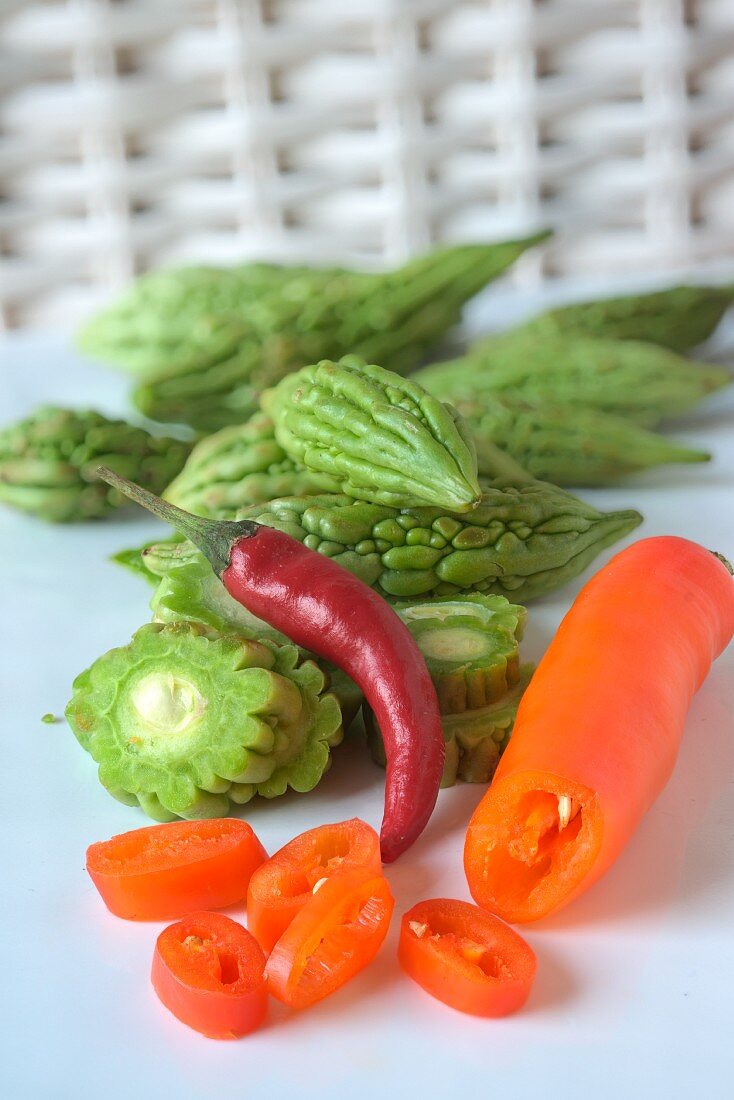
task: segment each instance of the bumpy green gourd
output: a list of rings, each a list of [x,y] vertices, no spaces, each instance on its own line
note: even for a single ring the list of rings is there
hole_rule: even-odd
[[[330,749],[342,739],[341,715],[335,695],[325,692],[325,676],[312,661],[300,662],[295,646],[271,646],[234,636],[221,636],[194,623],[150,624],[139,629],[127,646],[109,651],[76,678],[65,714],[79,742],[99,764],[99,779],[112,795],[129,805],[138,805],[156,821],[227,815],[232,803],[247,803],[256,793],[269,798],[283,794],[287,787],[306,792],[317,784],[330,762]]]
[[[507,334],[474,346],[467,357],[427,367],[413,377],[440,400],[454,402],[507,398],[528,404],[585,408],[622,416],[648,427],[686,412],[706,395],[732,382],[732,375],[727,369],[689,361],[664,348],[640,342],[578,338],[541,340],[520,332]]]
[[[640,514],[630,510],[603,513],[555,486],[535,481],[516,486],[499,479],[485,484],[481,504],[466,514],[449,513],[437,508],[394,509],[388,506],[356,502],[345,496],[333,495],[282,499],[245,509],[237,515],[281,529],[311,548],[329,556],[389,598],[408,599],[466,591],[501,594],[522,603],[550,591],[582,572],[600,551],[632,531],[641,521]]]
[[[71,522],[101,517],[130,502],[126,498],[95,477],[96,469],[101,463],[158,494],[182,468],[191,445],[174,439],[156,437],[121,420],[112,420],[97,412],[69,410],[52,406],[42,406],[25,419],[0,430],[0,500],[23,511],[53,522]]]
[[[701,344],[712,334],[734,299],[733,287],[693,286],[684,285],[650,293],[577,303],[551,310],[533,318],[521,327],[523,331],[541,339],[588,337],[647,341],[682,352]]]
[[[297,300],[348,274],[342,269],[320,269],[258,262],[229,268],[196,266],[150,272],[142,276],[118,298],[84,325],[77,337],[78,348],[84,353],[141,375],[171,356],[176,356],[185,345],[201,347],[207,343],[216,327],[217,318],[243,319],[249,307],[276,291],[286,300]]]
[[[521,698],[532,676],[533,666],[527,665],[521,668],[518,681],[498,700],[485,706],[453,714],[442,715],[445,749],[444,768],[441,783],[442,788],[453,786],[459,780],[470,783],[490,783],[503,751],[510,739]],[[367,705],[362,705],[368,746],[374,761],[384,768],[386,761],[383,742],[373,713]]]
[[[197,442],[178,477],[169,485],[164,494],[165,499],[186,510],[205,517],[224,518],[232,515],[237,509],[285,495],[306,495],[331,489],[331,479],[304,469],[291,459],[276,440],[272,420],[262,413],[257,413],[243,424],[230,426]]]
[[[227,311],[198,318],[194,338],[184,339],[148,364],[143,382],[134,392],[133,401],[143,413],[157,420],[187,423],[205,433],[232,424],[240,423],[257,410],[260,393],[303,365],[352,353],[402,374],[416,365],[460,319],[462,306],[524,251],[548,235],[542,233],[530,238],[496,245],[471,245],[439,249],[383,276],[343,273],[330,279],[304,277],[299,282],[297,295],[288,283],[287,292],[276,289],[244,307],[240,316]]]
[[[452,408],[430,396],[422,387],[382,368],[348,356],[336,363],[326,360],[296,372],[263,396],[263,407],[273,421],[278,442],[293,460],[333,481],[332,490],[361,500],[398,506],[433,504],[461,512],[472,507],[480,498],[475,452],[471,438]]]
[[[598,486],[615,484],[629,474],[668,463],[692,463],[709,461],[709,453],[690,448],[645,429],[622,417],[581,407],[571,408],[543,403],[536,406],[486,392],[473,400],[458,400],[455,405],[473,433],[480,475],[490,473],[496,447],[506,451],[535,478],[566,486]],[[488,441],[492,446],[487,464],[484,459],[484,448]]]
[[[447,715],[485,706],[502,698],[519,677],[519,646],[527,615],[526,608],[510,603],[504,596],[458,595],[405,605],[396,603],[396,609],[415,639],[424,657],[437,693],[441,713]]]

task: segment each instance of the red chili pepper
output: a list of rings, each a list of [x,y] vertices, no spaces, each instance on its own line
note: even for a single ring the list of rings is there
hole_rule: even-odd
[[[525,1003],[532,987],[537,965],[533,951],[517,932],[495,916],[469,903],[451,899],[434,899],[420,902],[403,916],[399,945],[399,960],[406,973],[430,994],[459,1011],[478,1016],[499,1017],[515,1011]]]
[[[333,875],[361,868],[380,876],[381,866],[378,836],[371,827],[355,817],[343,822],[323,825],[307,831],[294,838],[257,869],[250,879],[247,894],[247,926],[266,952],[270,952],[297,914],[311,898],[315,890]]]
[[[87,850],[86,864],[88,872],[109,910],[119,917],[135,920],[162,920],[175,918],[197,910],[223,908],[245,898],[252,872],[267,859],[267,854],[249,824],[233,818],[199,821],[179,821],[137,829],[91,845]]]
[[[241,1037],[259,1026],[267,1012],[267,991],[265,975],[265,956],[253,936],[238,923],[220,913],[197,912],[165,929],[158,938],[152,964],[151,979],[159,999],[181,1021],[210,1038],[225,1039]]]
[[[243,606],[305,648],[329,660],[348,673],[363,692],[380,726],[387,759],[385,802],[381,836],[382,860],[392,862],[422,833],[435,805],[443,769],[444,740],[435,690],[422,656],[408,629],[382,597],[328,557],[311,550],[283,532],[251,521],[229,522],[204,519],[182,511],[104,467],[98,467],[97,476],[181,531],[205,554],[230,594]]]

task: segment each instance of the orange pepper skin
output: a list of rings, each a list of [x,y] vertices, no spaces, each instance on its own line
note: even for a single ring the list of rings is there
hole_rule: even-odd
[[[266,957],[248,930],[221,913],[200,912],[191,914],[165,929],[158,938],[152,964],[151,979],[160,1001],[182,1022],[210,1038],[221,1039],[238,1038],[254,1030],[262,1023],[267,1011],[267,991],[264,972]]]
[[[283,847],[257,869],[250,880],[247,899],[248,928],[268,954],[295,916],[311,898],[314,886],[323,879],[353,869],[365,868],[377,875],[381,874],[380,840],[375,830],[357,817],[346,821],[320,826],[302,833]]]
[[[667,781],[674,766],[691,699],[734,633],[734,578],[714,554],[695,543],[672,536],[640,540],[618,554],[586,584],[570,609],[537,669],[521,703],[512,736],[489,789],[471,819],[465,843],[464,866],[472,896],[481,905],[512,922],[534,921],[562,907],[596,881],[614,862]]]
[[[117,916],[132,920],[161,920],[174,919],[196,910],[224,908],[245,898],[250,878],[254,870],[267,859],[267,853],[247,822],[232,818],[180,821],[137,829],[91,845],[87,850],[86,863],[87,870],[108,909]]]
[[[403,916],[398,953],[400,963],[404,971],[429,994],[453,1008],[468,1014],[485,1017],[505,1016],[519,1009],[527,1000],[536,974],[537,962],[534,952],[520,935],[497,917],[469,903],[451,899],[433,899],[420,902]]]
[[[305,1008],[336,992],[372,961],[387,934],[395,902],[384,876],[364,869],[343,872],[327,879],[295,916],[273,949],[266,966],[268,989],[272,996],[294,1009]]]

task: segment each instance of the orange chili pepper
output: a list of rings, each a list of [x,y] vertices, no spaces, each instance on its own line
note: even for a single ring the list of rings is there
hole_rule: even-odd
[[[496,771],[494,781],[473,815],[466,837],[464,864],[471,893],[479,904],[512,922],[533,921],[559,909],[597,880],[616,859],[672,773],[691,699],[734,633],[734,580],[718,556],[693,542],[675,537],[656,537],[637,542],[614,557],[581,591],[538,667],[520,705],[512,737]]]

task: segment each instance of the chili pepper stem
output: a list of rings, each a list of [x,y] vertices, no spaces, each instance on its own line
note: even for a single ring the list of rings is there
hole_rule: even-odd
[[[188,538],[205,554],[219,577],[229,566],[232,546],[238,541],[256,534],[261,525],[253,521],[223,521],[211,520],[191,514],[167,502],[133,482],[117,474],[106,466],[98,466],[95,475],[129,498],[147,509]]]

